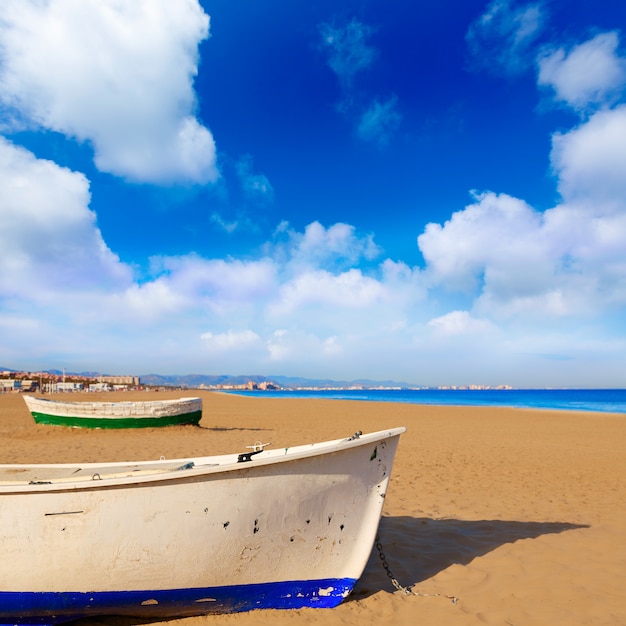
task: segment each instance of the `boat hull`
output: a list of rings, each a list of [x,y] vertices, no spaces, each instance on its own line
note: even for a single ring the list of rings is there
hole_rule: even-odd
[[[250,454],[145,463],[71,466],[0,466],[0,553],[0,623],[30,624],[57,623],[92,615],[123,615],[154,618],[243,611],[260,608],[336,607],[350,592],[363,571],[374,542],[401,428],[355,438]]]
[[[64,402],[29,396],[23,396],[35,422],[41,424],[83,428],[138,428],[190,424],[198,424],[202,416],[202,400],[198,398],[183,398],[175,400],[135,402]]]

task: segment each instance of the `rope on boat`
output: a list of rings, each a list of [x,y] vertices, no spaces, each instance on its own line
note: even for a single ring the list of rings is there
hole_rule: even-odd
[[[383,567],[388,577],[396,590],[400,591],[405,595],[412,595],[420,597],[444,597],[451,600],[452,604],[456,604],[459,599],[455,596],[438,593],[425,593],[414,591],[411,585],[403,587],[393,575],[385,556],[379,535],[377,535],[375,545],[378,550],[380,559]]]

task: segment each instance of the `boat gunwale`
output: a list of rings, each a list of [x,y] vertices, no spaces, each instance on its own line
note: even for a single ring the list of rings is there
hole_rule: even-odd
[[[68,400],[70,401],[34,396],[28,396],[23,396],[25,402],[30,409],[32,401],[45,403],[49,403],[50,407],[63,405],[67,405],[72,407],[107,406],[133,405],[152,406],[180,404],[196,404],[203,399],[198,396],[193,396],[170,399],[156,400],[133,400],[111,401],[86,400],[82,401]]]
[[[350,437],[280,448],[266,449],[254,456],[248,461],[239,461],[240,453],[211,456],[137,461],[73,463],[23,464],[0,464],[0,475],[7,471],[59,469],[93,470],[93,475],[86,472],[79,477],[46,480],[42,477],[39,482],[12,481],[0,480],[0,494],[33,493],[101,489],[111,487],[123,487],[136,484],[176,482],[214,474],[235,472],[270,465],[275,465],[312,457],[321,456],[385,441],[399,436],[406,431],[406,427],[396,427],[366,434],[354,435]],[[104,470],[114,470],[128,468],[126,476],[107,476]],[[149,467],[142,473],[141,467]],[[168,469],[157,469],[166,465]]]
[[[85,403],[112,404],[135,403],[139,403],[139,402],[148,404],[153,403],[174,403],[186,400],[197,400],[202,398],[199,396],[185,396],[178,398],[167,398],[156,400],[131,400],[109,401],[75,400],[66,401],[55,398],[49,398],[32,395],[23,395],[24,399],[54,403],[82,404]]]

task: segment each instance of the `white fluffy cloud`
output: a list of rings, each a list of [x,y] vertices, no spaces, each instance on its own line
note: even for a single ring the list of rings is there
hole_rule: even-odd
[[[550,49],[543,52],[538,59],[539,72],[538,81],[540,86],[550,87],[554,90],[555,98],[578,110],[584,110],[591,105],[603,105],[618,96],[626,82],[626,63],[617,54],[619,39],[616,32],[598,34],[590,40],[574,47],[568,51],[562,47],[557,49]]]
[[[622,206],[622,213],[605,216],[595,214],[591,205],[584,210],[563,204],[542,214],[521,201],[505,195],[487,193],[477,197],[477,202],[456,213],[442,226],[432,223],[417,240],[428,264],[427,273],[431,286],[454,291],[470,289],[468,296],[474,300],[474,308],[482,314],[500,318],[554,317],[582,315],[626,304],[626,216]]]
[[[541,216],[523,201],[509,196],[488,193],[476,197],[477,202],[456,213],[442,226],[438,224],[429,224],[422,235],[418,236],[418,244],[428,265],[428,272],[434,284],[442,283],[451,289],[472,292],[496,281],[506,290],[511,274],[516,276],[516,284],[527,282],[529,288],[539,288],[535,281],[544,274],[547,251],[536,236],[541,226]]]
[[[214,334],[210,332],[206,332],[201,335],[201,339],[209,350],[221,352],[220,351],[240,350],[247,349],[256,344],[260,341],[259,336],[254,332],[250,330],[237,331],[229,330],[227,332]]]
[[[184,314],[195,310],[201,319],[215,315],[224,317],[225,321],[232,321],[233,316],[251,314],[249,308],[259,306],[271,298],[276,289],[276,266],[270,259],[262,259],[245,262],[238,260],[205,259],[192,254],[186,256],[153,258],[152,279],[135,285],[118,295],[121,305],[126,307],[129,315],[135,315],[139,319],[161,320],[170,313]]]
[[[46,2],[7,0],[0,4],[0,97],[22,123],[38,125],[90,143],[94,147],[96,165],[101,170],[136,181],[162,183],[176,181],[207,182],[217,179],[214,140],[209,130],[200,124],[194,115],[196,106],[193,83],[197,70],[197,45],[208,36],[209,19],[195,0],[136,0],[130,3],[119,0],[50,0]]]
[[[559,181],[559,190],[566,202],[586,203],[593,212],[624,212],[626,203],[626,105],[614,109],[597,112],[585,123],[566,133],[557,133],[553,136],[552,165],[558,175]]]
[[[27,150],[17,147],[0,137],[0,188],[2,192],[0,203],[0,296],[8,297],[14,294],[30,294],[38,298],[81,290],[91,292],[123,288],[131,283],[131,272],[106,245],[96,224],[96,216],[89,208],[90,197],[88,180],[81,174],[61,167],[50,161],[37,159]]]
[[[493,331],[496,327],[488,320],[473,318],[468,311],[453,311],[444,315],[429,321],[428,325],[437,336],[479,335]]]
[[[335,274],[324,271],[307,272],[296,276],[281,287],[280,294],[278,301],[273,307],[275,313],[281,315],[291,314],[303,307],[314,306],[329,307],[336,310],[365,308],[373,304],[382,296],[383,288],[378,280],[364,276],[360,270],[352,269],[346,272]]]
[[[312,268],[316,269],[339,270],[351,267],[362,260],[369,261],[374,259],[380,254],[381,250],[375,243],[372,235],[361,236],[357,234],[354,226],[342,223],[338,223],[326,228],[316,221],[309,224],[303,233],[296,232],[290,228],[288,224],[282,223],[276,231],[277,242],[266,248],[270,255],[283,261],[288,272],[298,272]]]

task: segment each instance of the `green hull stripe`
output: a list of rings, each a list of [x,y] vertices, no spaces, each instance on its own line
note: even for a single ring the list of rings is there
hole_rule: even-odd
[[[130,428],[157,427],[173,425],[192,424],[198,424],[202,415],[202,411],[196,411],[187,413],[169,416],[155,417],[85,417],[63,416],[51,415],[46,413],[36,412],[31,412],[36,423],[41,424],[56,425],[72,427],[91,428]]]

